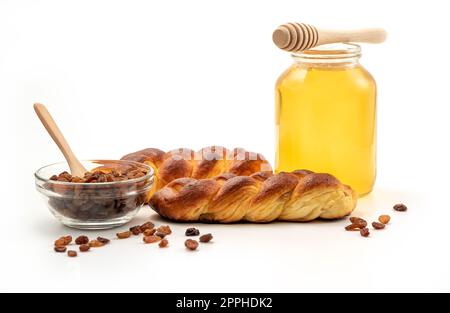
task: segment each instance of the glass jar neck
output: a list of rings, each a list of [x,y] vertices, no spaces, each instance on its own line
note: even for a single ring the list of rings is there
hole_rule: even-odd
[[[319,46],[312,49],[300,52],[292,55],[294,62],[299,64],[303,64],[307,66],[334,67],[351,67],[359,64],[359,59],[361,56],[361,49],[359,45],[343,43],[341,44],[332,44]]]

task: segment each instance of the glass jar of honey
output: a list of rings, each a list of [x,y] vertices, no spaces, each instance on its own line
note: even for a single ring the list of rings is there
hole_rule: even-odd
[[[292,55],[294,62],[279,78],[276,85],[276,128],[277,136],[276,159],[276,171],[291,171],[299,169],[307,169],[317,172],[325,172],[334,175],[344,183],[349,185],[361,195],[369,193],[373,187],[376,175],[376,84],[370,73],[360,65],[361,48],[354,44],[334,44],[321,46]]]

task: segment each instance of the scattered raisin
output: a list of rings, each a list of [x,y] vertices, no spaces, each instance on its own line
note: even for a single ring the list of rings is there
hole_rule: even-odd
[[[165,226],[161,226],[157,228],[157,232],[162,233],[166,235],[168,235],[172,233],[170,226],[166,225]]]
[[[58,239],[54,242],[54,246],[57,247],[62,247],[66,246],[64,237],[62,237]]]
[[[65,246],[69,245],[72,241],[72,236],[68,235],[69,236],[65,236],[61,237],[55,241],[54,245],[57,246]]]
[[[143,239],[144,243],[148,244],[157,242],[161,240],[161,237],[157,236],[145,236]]]
[[[196,240],[188,239],[185,242],[185,247],[190,250],[196,250],[198,248],[199,244]]]
[[[72,241],[73,240],[72,236],[68,235],[63,237],[64,239],[64,243],[65,245],[69,245]]]
[[[406,209],[408,209],[406,205],[402,204],[398,204],[394,205],[393,209],[400,212],[404,212],[408,210]]]
[[[67,248],[68,247],[62,246],[55,246],[54,248],[55,252],[62,253],[66,252]]]
[[[152,229],[156,226],[151,222],[148,222],[144,223],[144,224],[140,226],[140,229],[142,233],[146,230],[148,229]]]
[[[78,245],[88,244],[89,242],[89,238],[86,236],[80,236],[76,238],[75,243]]]
[[[77,252],[73,250],[69,250],[67,253],[69,257],[77,257]]]
[[[166,234],[158,232],[157,231],[154,235],[159,237],[162,238],[166,237]]]
[[[201,236],[200,236],[199,240],[201,241],[199,242],[206,243],[212,240],[213,238],[212,234],[208,233],[209,234],[205,234]]]
[[[101,237],[97,237],[97,241],[98,241],[105,245],[111,242],[110,241],[110,240],[106,238]]]
[[[356,224],[351,224],[347,226],[346,225],[345,230],[350,231],[358,231],[362,228],[358,227],[360,226]]]
[[[133,235],[137,236],[137,235],[141,234],[141,226],[136,226],[132,227],[129,229]]]
[[[155,234],[156,230],[157,229],[153,228],[151,229],[147,229],[143,232],[144,236],[151,236]]]
[[[97,240],[93,240],[89,242],[89,246],[93,248],[96,248],[104,246],[105,245],[101,242]]]
[[[374,229],[379,230],[383,229],[385,228],[385,224],[377,222],[373,222],[372,225]]]
[[[201,233],[200,232],[198,229],[194,228],[187,228],[185,232],[185,235],[188,236],[197,236]]]
[[[129,231],[124,231],[126,232],[121,232],[116,234],[119,239],[126,239],[130,237],[132,233]]]
[[[351,217],[350,219],[351,223],[358,225],[359,228],[363,228],[367,226],[367,221],[361,218],[357,217]]]
[[[388,215],[382,215],[378,218],[379,222],[380,222],[384,224],[388,224],[390,221],[391,217]]]
[[[164,248],[168,246],[169,243],[167,239],[162,239],[159,244],[160,249],[161,248]]]
[[[362,228],[360,231],[361,236],[366,237],[368,237],[370,234],[370,232],[368,228]]]
[[[90,245],[84,244],[82,245],[80,245],[79,248],[80,252],[86,252],[90,250]]]

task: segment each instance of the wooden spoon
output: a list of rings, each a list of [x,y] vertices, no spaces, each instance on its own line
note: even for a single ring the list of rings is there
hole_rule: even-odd
[[[68,143],[52,117],[45,106],[39,103],[34,103],[34,109],[39,118],[46,129],[63,154],[65,158],[68,163],[72,176],[83,177],[86,172],[88,172],[75,155],[71,149]]]

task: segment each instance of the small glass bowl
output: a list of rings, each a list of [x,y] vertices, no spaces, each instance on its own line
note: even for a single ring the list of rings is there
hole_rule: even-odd
[[[89,172],[98,168],[117,169],[140,169],[148,173],[141,177],[120,181],[96,183],[79,183],[49,180],[52,175],[57,175],[65,171],[70,172],[67,162],[53,164],[43,167],[36,171],[35,176],[36,188],[43,196],[52,214],[66,226],[79,229],[107,229],[120,226],[128,222],[137,214],[144,204],[148,193],[154,182],[154,171],[151,167],[137,162],[118,160],[90,160],[81,162]]]

